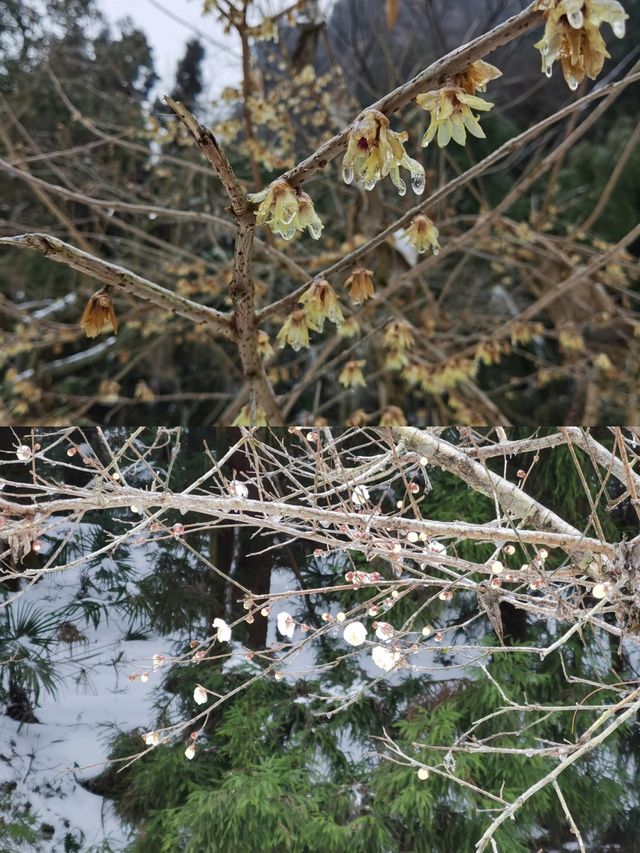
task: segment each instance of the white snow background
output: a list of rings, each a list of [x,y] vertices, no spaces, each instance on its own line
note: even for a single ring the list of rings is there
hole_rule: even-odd
[[[15,848],[40,853],[63,853],[65,836],[70,833],[84,853],[93,849],[121,851],[127,848],[128,831],[116,816],[111,802],[84,789],[77,781],[97,775],[104,769],[114,725],[124,731],[138,728],[147,732],[153,717],[152,704],[154,688],[159,684],[161,673],[151,673],[153,654],[169,654],[179,636],[151,636],[146,640],[124,640],[129,624],[114,611],[101,621],[97,629],[78,620],[72,620],[88,641],[71,645],[60,641],[51,658],[61,678],[56,697],[43,693],[35,713],[40,723],[24,724],[0,714],[0,784],[8,782],[17,784],[12,796],[14,805],[29,803],[40,824],[50,824],[55,829],[52,838]],[[14,602],[18,606],[31,604],[48,612],[56,611],[73,601],[79,588],[80,569],[46,575]],[[148,560],[155,549],[152,543],[131,550],[135,576],[140,578],[149,573]],[[128,674],[147,669],[150,673],[148,682],[129,681]]]

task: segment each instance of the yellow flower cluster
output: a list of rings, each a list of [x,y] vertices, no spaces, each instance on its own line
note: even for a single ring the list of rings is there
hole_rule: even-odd
[[[411,385],[419,385],[426,393],[438,395],[448,392],[476,375],[478,365],[474,359],[455,358],[437,367],[421,364],[411,364],[403,373],[403,378]]]
[[[400,166],[410,171],[412,190],[419,195],[425,190],[425,171],[420,163],[408,156],[403,145],[408,139],[408,132],[395,132],[390,129],[390,121],[384,114],[376,110],[368,110],[360,118],[355,121],[349,133],[347,150],[343,162],[342,172],[345,183],[351,184],[354,178],[362,183],[366,190],[372,190],[379,181],[389,175],[401,196],[406,194],[406,186],[400,175]]]
[[[425,215],[416,215],[405,230],[405,235],[409,242],[416,250],[420,254],[424,253],[431,249],[434,255],[438,255],[440,250],[439,237],[439,231],[436,227],[431,219]]]
[[[319,239],[323,229],[323,225],[316,213],[311,198],[304,192],[298,188],[291,187],[289,183],[281,178],[272,183],[264,190],[258,193],[248,195],[249,201],[259,205],[256,218],[257,224],[266,224],[275,233],[287,240],[292,239],[296,233],[301,232],[307,229],[314,239]]]
[[[600,31],[601,23],[609,23],[616,37],[621,38],[625,35],[627,14],[619,0],[538,0],[537,8],[544,12],[546,22],[544,36],[535,46],[541,52],[543,72],[550,78],[555,61],[560,61],[565,80],[572,90],[576,90],[585,77],[595,80],[601,71],[605,61],[610,55]]]
[[[501,76],[499,69],[479,59],[464,72],[453,77],[450,84],[438,90],[416,96],[416,103],[430,113],[431,123],[422,140],[423,147],[428,146],[436,137],[439,147],[445,147],[452,139],[459,144],[465,146],[467,138],[467,131],[477,138],[486,138],[474,111],[487,112],[493,108],[493,104],[477,96],[476,91],[485,91],[488,82]]]

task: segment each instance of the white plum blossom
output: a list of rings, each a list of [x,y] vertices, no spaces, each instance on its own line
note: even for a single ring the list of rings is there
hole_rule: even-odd
[[[494,575],[501,575],[504,571],[504,564],[500,561],[494,561],[491,566],[491,570]]]
[[[599,583],[594,586],[592,590],[592,594],[595,598],[599,599],[603,599],[610,594],[612,585],[607,582]]]
[[[152,659],[153,665],[154,670],[158,668],[164,664],[166,660],[165,656],[161,654],[155,654]]]
[[[394,668],[401,659],[401,653],[397,651],[393,651],[383,646],[375,646],[372,650],[372,658],[375,665],[387,672]]]
[[[394,629],[392,625],[388,623],[379,621],[375,623],[375,631],[377,638],[385,642],[389,642],[393,638],[394,634]]]
[[[219,642],[229,642],[231,638],[231,628],[223,619],[216,617],[213,621],[212,626],[217,629],[216,637]]]
[[[277,614],[277,628],[280,633],[289,639],[293,637],[296,623],[292,616],[287,611],[283,611]]]
[[[130,507],[131,512],[137,514],[143,514],[143,510],[139,505],[133,504]]]
[[[144,734],[143,738],[146,745],[151,746],[157,746],[160,742],[160,736],[158,732],[154,731]]]
[[[194,758],[196,750],[195,751],[195,746],[193,743],[189,744],[185,750],[185,756],[188,760],[192,760]]]
[[[429,769],[424,767],[420,767],[417,772],[417,775],[419,779],[423,781],[428,779],[430,774],[430,773]]]
[[[353,646],[360,646],[365,642],[367,634],[367,630],[364,624],[356,621],[346,626],[343,633],[344,640],[349,644]]]
[[[208,695],[206,690],[200,685],[197,685],[194,690],[193,697],[195,702],[200,705],[206,703],[208,699]]]
[[[17,447],[16,452],[17,459],[22,462],[29,462],[31,459],[33,454],[32,453],[31,448],[26,445],[21,445]]]
[[[353,503],[357,506],[361,506],[365,504],[369,499],[369,492],[366,486],[362,485],[357,485],[353,490],[351,496]]]
[[[237,498],[248,498],[249,493],[247,485],[237,480],[232,480],[229,484],[229,492],[230,496]]]
[[[427,543],[427,548],[432,554],[445,556],[447,553],[446,547],[441,543],[436,541],[431,542]]]

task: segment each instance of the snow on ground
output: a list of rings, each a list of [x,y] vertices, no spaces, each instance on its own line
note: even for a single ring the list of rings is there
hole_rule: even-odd
[[[108,621],[102,620],[97,629],[76,622],[88,641],[71,645],[60,642],[54,655],[56,666],[63,678],[55,697],[43,693],[35,712],[40,723],[24,724],[0,714],[0,783],[15,783],[14,803],[29,803],[38,820],[37,826],[48,824],[54,828],[52,837],[41,841],[35,848],[31,843],[18,849],[40,853],[63,853],[70,836],[80,842],[79,847],[66,847],[86,853],[93,849],[121,851],[127,847],[127,830],[115,815],[111,802],[84,789],[78,782],[99,774],[103,769],[113,728],[148,730],[152,715],[153,690],[158,682],[152,673],[146,683],[127,679],[130,673],[152,667],[151,658],[157,653],[169,655],[176,637],[152,638],[145,640],[123,640],[129,624],[112,614]],[[72,601],[78,589],[79,573],[72,570],[46,576],[19,599],[18,604],[32,604],[49,612],[57,610]],[[145,549],[137,549],[136,566],[141,575],[147,573]]]

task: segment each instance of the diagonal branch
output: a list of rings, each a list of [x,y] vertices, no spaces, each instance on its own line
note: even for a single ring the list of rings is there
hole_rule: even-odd
[[[137,297],[197,323],[207,325],[226,338],[233,338],[233,326],[225,315],[213,308],[201,305],[148,280],[123,267],[103,260],[50,235],[38,233],[30,233],[12,237],[0,238],[0,245],[5,245],[36,250],[54,262],[65,265],[101,282],[118,288]]]
[[[536,9],[537,3],[532,3],[521,13],[512,17],[497,27],[449,53],[435,62],[415,77],[386,95],[364,110],[374,109],[388,115],[399,110],[408,104],[419,94],[439,86],[448,77],[465,70],[471,63],[484,57],[542,23],[542,12]],[[321,170],[346,147],[351,124],[322,145],[310,156],[282,175],[293,187],[299,185],[315,173]]]
[[[472,459],[463,451],[453,445],[439,438],[431,431],[407,427],[393,429],[392,434],[398,444],[425,457],[430,464],[440,467],[454,474],[468,484],[472,489],[498,501],[502,508],[515,518],[520,518],[536,528],[574,537],[581,538],[583,533],[524,492],[517,485],[490,471],[483,464]]]
[[[164,99],[167,104],[183,123],[193,137],[199,149],[212,166],[222,184],[225,191],[231,202],[234,215],[239,216],[246,212],[247,206],[246,195],[228,160],[211,131],[199,123],[196,119],[183,104],[166,95]]]

